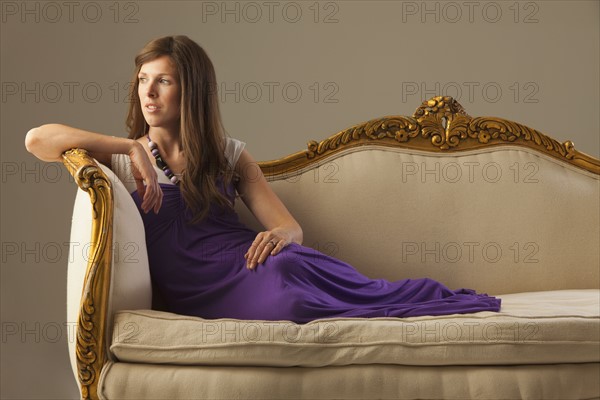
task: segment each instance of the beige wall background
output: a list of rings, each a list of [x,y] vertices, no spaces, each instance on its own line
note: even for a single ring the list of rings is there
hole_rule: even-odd
[[[73,323],[65,321],[66,269],[69,248],[77,245],[68,243],[72,205],[76,188],[62,164],[42,163],[25,151],[24,136],[29,129],[44,123],[57,122],[108,134],[125,136],[126,92],[135,53],[150,39],[169,34],[186,34],[203,46],[213,61],[219,81],[223,119],[229,134],[246,142],[256,159],[274,159],[305,148],[307,140],[324,138],[354,124],[385,115],[411,115],[423,100],[438,94],[455,96],[472,116],[499,116],[523,123],[562,141],[573,140],[578,149],[596,157],[600,156],[599,73],[600,2],[592,1],[270,1],[137,1],[53,2],[1,1],[1,162],[2,168],[1,223],[1,398],[78,398],[68,359],[67,340],[74,340]]]

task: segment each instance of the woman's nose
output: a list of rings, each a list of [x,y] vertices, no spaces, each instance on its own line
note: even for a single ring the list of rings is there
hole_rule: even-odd
[[[153,83],[149,83],[146,88],[145,91],[147,96],[150,97],[155,97],[156,95],[155,84]]]

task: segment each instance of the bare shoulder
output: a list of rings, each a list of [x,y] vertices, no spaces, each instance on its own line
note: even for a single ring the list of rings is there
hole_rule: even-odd
[[[253,157],[250,154],[247,149],[243,149],[240,154],[240,156],[238,160],[238,164],[241,163],[246,162],[250,162],[254,161]]]
[[[243,149],[240,154],[235,166],[235,171],[242,177],[250,177],[257,178],[263,175],[261,170],[257,162],[249,152],[245,149]]]
[[[244,149],[240,151],[240,153],[239,157],[237,161],[236,166],[241,167],[243,167],[249,164],[257,164],[257,162],[249,152],[248,150]]]

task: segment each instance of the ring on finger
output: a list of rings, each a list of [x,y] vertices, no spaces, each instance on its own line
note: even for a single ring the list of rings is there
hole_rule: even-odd
[[[271,240],[267,243],[270,244],[274,247],[278,246],[277,245],[275,241]]]

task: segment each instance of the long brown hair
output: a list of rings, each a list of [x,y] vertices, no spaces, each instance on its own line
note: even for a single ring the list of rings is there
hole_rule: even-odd
[[[213,65],[205,51],[194,41],[183,35],[160,37],[149,42],[135,57],[135,71],[130,88],[131,101],[126,121],[129,138],[136,139],[148,133],[149,128],[142,113],[138,91],[138,74],[143,64],[165,55],[169,56],[176,68],[181,89],[180,112],[180,137],[186,165],[180,185],[182,194],[187,206],[193,213],[192,224],[201,221],[208,213],[210,204],[214,202],[223,207],[231,207],[231,202],[217,189],[217,178],[221,178],[223,187],[227,187],[233,177],[232,169],[228,164],[224,154],[225,134],[221,118],[218,99],[216,76]]]

